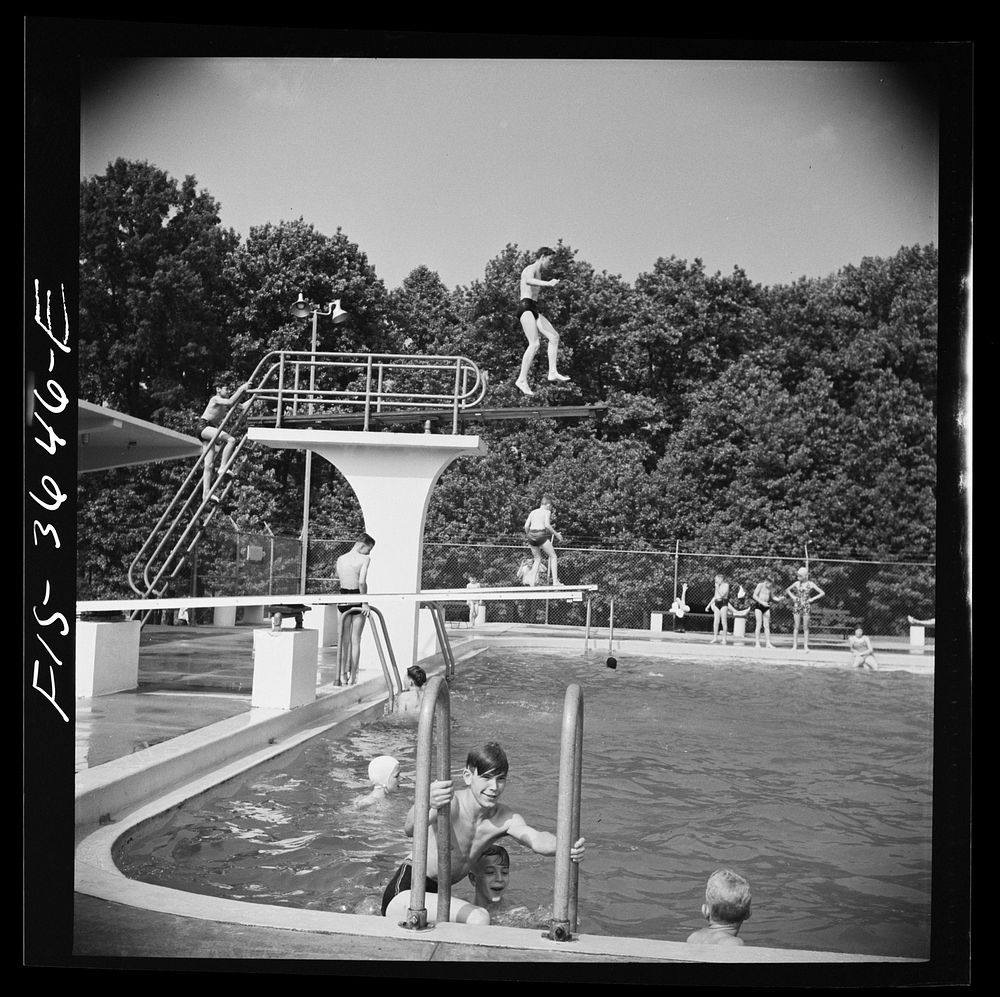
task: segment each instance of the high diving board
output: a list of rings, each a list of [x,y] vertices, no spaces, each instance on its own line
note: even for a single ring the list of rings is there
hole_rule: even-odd
[[[579,406],[524,406],[501,408],[472,408],[458,409],[456,413],[448,410],[423,408],[413,409],[369,410],[367,417],[369,425],[387,426],[394,424],[430,423],[451,422],[455,417],[459,423],[469,423],[546,418],[579,419],[603,417],[609,407],[605,402]],[[363,425],[366,419],[364,412],[300,413],[282,415],[282,426],[289,428],[355,428]],[[249,417],[248,425],[269,425],[273,423],[273,417]]]
[[[314,606],[323,605],[356,605],[368,602],[415,602],[419,603],[558,600],[578,602],[598,590],[598,585],[583,585],[440,589],[423,590],[415,593],[392,593],[370,592],[364,595],[341,595],[334,593],[249,595],[245,596],[134,598],[103,600],[84,600],[76,602],[76,613],[80,613],[175,609],[187,608],[248,607],[289,603]]]

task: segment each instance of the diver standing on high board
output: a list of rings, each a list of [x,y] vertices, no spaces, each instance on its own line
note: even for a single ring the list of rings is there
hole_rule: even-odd
[[[534,262],[525,267],[521,274],[518,317],[529,343],[523,355],[519,376],[515,383],[523,394],[530,396],[534,394],[528,380],[528,375],[540,345],[539,332],[548,339],[548,382],[559,383],[569,381],[569,377],[558,372],[557,365],[559,335],[545,316],[540,314],[537,305],[537,297],[540,287],[555,287],[559,280],[553,278],[546,280],[541,279],[541,271],[550,265],[554,256],[554,250],[546,246],[539,249]]]

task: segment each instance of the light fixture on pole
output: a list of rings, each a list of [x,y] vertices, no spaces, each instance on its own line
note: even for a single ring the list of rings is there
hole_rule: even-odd
[[[305,300],[302,291],[290,309],[291,314],[298,318],[305,318],[312,314],[312,324],[310,371],[310,395],[309,412],[314,411],[312,398],[315,388],[315,369],[318,334],[318,319],[319,315],[330,316],[335,324],[340,324],[349,317],[349,313],[341,308],[341,298],[331,302],[323,309]],[[307,580],[307,565],[311,485],[312,449],[306,449],[304,475],[303,519],[301,536],[302,546],[300,577],[301,594],[306,594]]]

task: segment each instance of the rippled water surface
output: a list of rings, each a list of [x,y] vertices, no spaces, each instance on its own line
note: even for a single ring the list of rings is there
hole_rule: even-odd
[[[584,698],[582,830],[589,844],[580,877],[579,931],[680,941],[699,926],[705,880],[714,869],[727,865],[750,879],[754,908],[740,935],[751,945],[916,957],[929,955],[933,678],[901,672],[863,673],[848,669],[622,657],[616,672],[604,667],[604,656],[493,650],[459,667],[451,689],[453,770],[460,772],[468,748],[494,738],[506,747],[512,765],[504,800],[538,828],[555,830],[561,713],[567,684],[580,683]],[[401,828],[412,797],[416,726],[409,717],[387,717],[337,736],[323,735],[137,829],[115,856],[128,876],[175,888],[239,900],[375,914],[382,888],[409,850]],[[507,904],[537,908],[552,904],[553,862],[507,839],[512,862]],[[399,757],[405,778],[400,792],[368,811],[351,807],[367,788],[367,762],[378,753]],[[471,886],[459,884],[453,893],[472,899]]]

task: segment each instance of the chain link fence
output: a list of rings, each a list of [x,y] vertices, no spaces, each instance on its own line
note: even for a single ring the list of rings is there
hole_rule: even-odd
[[[592,601],[591,625],[608,627],[613,607],[615,629],[649,630],[653,613],[665,613],[686,582],[686,601],[692,611],[685,622],[687,630],[710,630],[711,622],[706,607],[714,592],[714,576],[722,574],[730,584],[730,597],[738,597],[741,586],[748,600],[759,581],[770,575],[775,593],[783,593],[805,561],[803,555],[759,556],[682,550],[679,544],[671,551],[557,547],[559,579],[565,584],[595,584],[600,589]],[[931,561],[892,562],[810,557],[809,575],[826,593],[814,606],[818,619],[831,610],[847,625],[862,625],[871,636],[898,636],[908,632],[907,615],[928,618],[935,615],[935,564]],[[195,570],[199,595],[291,594],[301,591],[301,544],[298,539],[261,534],[217,532],[199,548]],[[527,546],[515,544],[425,542],[422,581],[423,589],[465,588],[472,579],[486,588],[519,585],[518,568],[531,560]],[[518,622],[581,626],[586,623],[586,604],[553,600],[487,603],[487,622]],[[310,541],[306,592],[336,592],[335,562],[355,541],[314,539]],[[772,610],[771,628],[774,633],[791,632],[792,616],[787,599]],[[447,604],[446,618],[457,621],[469,618],[466,605]],[[544,562],[538,584],[547,584]],[[179,579],[175,591],[186,591],[184,581]],[[753,627],[753,613],[749,614],[748,629]]]

